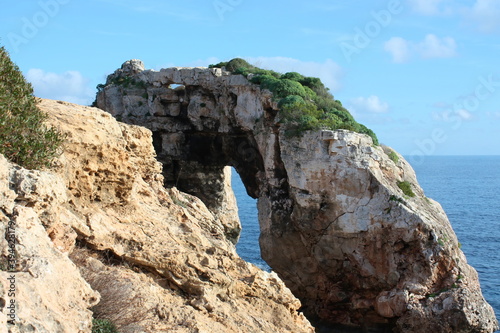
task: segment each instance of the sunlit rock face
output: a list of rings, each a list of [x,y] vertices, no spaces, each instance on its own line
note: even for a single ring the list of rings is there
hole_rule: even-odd
[[[143,332],[147,333],[166,332],[186,333],[195,332],[268,332],[313,333],[313,327],[299,310],[301,304],[275,273],[266,272],[240,258],[226,232],[226,228],[221,219],[212,213],[200,199],[173,188],[164,189],[161,163],[156,160],[151,131],[143,127],[121,123],[102,110],[58,101],[40,100],[38,106],[49,115],[48,123],[58,128],[66,137],[64,151],[49,171],[27,170],[10,163],[0,154],[0,228],[5,235],[0,242],[1,262],[0,306],[4,315],[0,316],[6,332],[75,333],[92,333],[93,318],[105,318],[117,325],[120,332],[129,333]],[[13,269],[5,265],[13,247],[16,258]],[[14,303],[13,325],[7,323],[10,304]]]
[[[245,77],[214,68],[169,68],[158,71],[146,70],[140,61],[132,59],[108,77],[106,85],[102,86],[96,100],[97,106],[109,112],[118,120],[147,127],[153,131],[153,141],[159,160],[164,164],[165,186],[175,186],[200,198],[215,215],[229,222],[232,203],[227,186],[223,186],[224,166],[232,166],[238,171],[250,196],[258,198],[259,220],[261,230],[260,243],[263,257],[303,304],[302,310],[315,324],[331,327],[337,325],[402,332],[493,332],[497,324],[492,308],[484,301],[475,270],[468,265],[448,220],[440,205],[425,196],[410,165],[401,156],[389,158],[391,151],[388,147],[375,146],[368,136],[343,130],[306,132],[299,136],[289,137],[276,120],[278,108],[272,94],[249,82]],[[234,241],[237,237],[237,226],[225,222],[226,237]]]

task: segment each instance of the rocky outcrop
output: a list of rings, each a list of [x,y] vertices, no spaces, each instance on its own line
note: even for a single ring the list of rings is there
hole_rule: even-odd
[[[209,169],[209,178],[221,177],[223,168],[230,165],[238,171],[250,196],[258,199],[261,234],[260,240],[263,257],[302,302],[304,313],[317,324],[332,327],[338,325],[403,332],[493,332],[497,324],[493,311],[482,296],[476,272],[468,265],[446,216],[439,204],[425,197],[410,166],[401,156],[389,158],[390,149],[374,145],[369,137],[343,130],[309,132],[297,137],[289,137],[276,119],[278,107],[269,91],[263,91],[244,77],[215,68],[169,68],[158,71],[145,70],[142,62],[134,60],[126,63],[109,78],[98,94],[96,104],[122,121],[147,127],[153,131],[153,143],[162,164],[167,187],[177,184],[197,184],[187,190],[203,200],[217,195],[203,193],[214,190],[204,185],[204,172]],[[182,171],[187,164],[189,173]]]
[[[119,123],[107,113],[97,109],[43,99],[38,106],[50,115],[50,122],[68,136],[64,151],[51,172],[27,171],[1,160],[0,205],[5,221],[12,220],[16,222],[18,266],[17,273],[1,272],[2,277],[15,274],[19,293],[16,297],[19,321],[15,326],[7,326],[11,332],[28,332],[30,327],[39,332],[91,332],[92,317],[110,319],[124,332],[314,332],[309,323],[298,311],[301,305],[275,273],[267,273],[239,258],[232,243],[226,236],[226,227],[199,199],[172,188],[164,189],[161,164],[156,161],[150,131],[144,128]],[[4,253],[8,247],[4,240],[1,247]],[[6,305],[10,300],[1,295]]]
[[[282,158],[289,177],[291,197],[295,199],[293,212],[294,226],[293,231],[283,231],[283,235],[276,237],[271,225],[264,229],[265,236],[271,241],[263,242],[263,251],[267,256],[271,265],[279,271],[285,271],[281,263],[287,262],[295,267],[286,267],[287,275],[282,275],[297,296],[322,319],[339,321],[345,324],[364,323],[392,324],[399,332],[494,332],[496,321],[492,309],[483,299],[475,270],[469,266],[448,220],[440,205],[425,196],[412,169],[402,156],[392,160],[388,157],[391,149],[373,146],[368,137],[345,131],[319,133],[309,133],[300,138],[282,140]],[[299,278],[287,274],[294,271],[302,272]],[[280,248],[292,248],[296,251],[276,251]],[[402,191],[402,181],[411,187]]]
[[[0,154],[0,231],[3,236],[0,242],[1,253],[0,290],[0,307],[2,312],[1,321],[2,332],[90,332],[92,325],[92,312],[88,309],[99,302],[99,296],[81,276],[78,269],[68,257],[67,253],[71,248],[70,244],[75,242],[76,235],[69,224],[64,223],[57,229],[49,228],[45,230],[44,225],[52,215],[60,218],[53,224],[57,224],[64,216],[72,216],[71,212],[59,206],[68,200],[62,179],[49,172],[29,171],[13,165]],[[56,229],[59,233],[59,241],[55,243],[49,237],[55,237]]]

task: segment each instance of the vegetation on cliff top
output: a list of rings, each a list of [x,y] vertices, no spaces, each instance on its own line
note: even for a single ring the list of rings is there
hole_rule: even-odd
[[[60,132],[55,129],[47,127],[44,123],[47,117],[45,113],[38,109],[31,84],[26,81],[19,69],[11,60],[8,53],[4,48],[0,46],[0,153],[11,161],[29,169],[36,169],[44,167],[49,167],[52,161],[60,152],[64,137]]]
[[[288,135],[297,135],[307,130],[324,129],[345,129],[369,135],[373,140],[374,144],[378,145],[378,139],[373,131],[356,121],[347,109],[343,107],[341,102],[335,99],[319,78],[307,77],[295,72],[290,72],[283,74],[270,70],[261,69],[252,65],[239,57],[226,62],[222,62],[208,67],[223,68],[235,74],[241,74],[249,78],[252,83],[259,84],[262,88],[270,90],[279,101],[278,105],[280,109],[279,119],[286,127]]]

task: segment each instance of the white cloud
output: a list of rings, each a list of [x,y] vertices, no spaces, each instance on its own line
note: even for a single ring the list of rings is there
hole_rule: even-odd
[[[432,117],[436,120],[448,122],[452,122],[453,121],[457,118],[459,118],[464,121],[469,121],[473,119],[473,114],[468,111],[469,110],[464,109],[460,109],[454,110],[449,109],[441,112],[435,112]]]
[[[246,57],[245,60],[254,65],[266,69],[271,69],[282,73],[294,71],[307,76],[319,77],[325,85],[333,91],[338,90],[341,86],[340,79],[342,76],[343,72],[341,67],[331,59],[327,59],[323,62],[302,61],[297,59],[285,57]]]
[[[31,69],[25,74],[26,78],[33,86],[35,95],[38,97],[50,99],[61,100],[84,105],[88,105],[94,100],[95,92],[88,86],[89,80],[85,79],[79,71],[68,71],[61,74],[46,72],[41,69]]]
[[[350,101],[351,106],[350,109],[355,113],[385,113],[389,111],[389,103],[381,101],[379,97],[375,95],[372,95],[368,97],[359,97],[355,98]]]
[[[408,41],[400,37],[393,37],[384,43],[384,50],[392,55],[393,61],[397,63],[405,62],[409,60],[411,55],[416,55],[422,58],[449,58],[457,55],[456,49],[457,47],[455,40],[451,37],[445,37],[441,38],[433,34],[427,34],[422,42],[418,42]]]
[[[469,5],[462,4],[458,1],[446,0],[407,0],[409,7],[415,12],[419,14],[428,16],[445,15],[454,15],[462,18],[466,24],[473,24],[477,26],[480,31],[488,33],[497,30],[500,26],[500,1],[496,0],[480,0],[468,1]]]
[[[471,20],[478,24],[480,30],[484,32],[491,32],[500,26],[500,1],[496,0],[476,0],[472,8],[469,8],[462,10],[466,20]]]
[[[393,57],[393,61],[397,63],[401,63],[405,62],[409,59],[410,55],[410,47],[409,42],[404,39],[400,37],[392,37],[391,39],[384,43],[384,50],[390,53]]]
[[[452,57],[456,55],[456,43],[454,39],[450,37],[446,37],[440,38],[432,34],[428,34],[423,41],[418,44],[416,48],[423,58],[447,58]]]

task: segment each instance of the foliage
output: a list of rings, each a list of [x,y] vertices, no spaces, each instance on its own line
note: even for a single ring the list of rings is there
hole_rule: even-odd
[[[284,74],[283,74],[281,78],[283,79],[287,79],[295,81],[302,83],[301,81],[304,80],[304,76],[296,72],[289,72]]]
[[[290,95],[296,95],[300,96],[304,98],[307,97],[306,91],[302,85],[298,82],[287,79],[275,79],[270,89],[276,97],[280,98],[284,98]]]
[[[401,198],[397,196],[393,195],[391,195],[389,199],[389,201],[392,201],[400,203],[404,203],[404,200]]]
[[[44,122],[47,118],[46,114],[38,109],[31,84],[26,81],[19,69],[10,59],[6,50],[1,46],[0,51],[0,153],[11,161],[29,169],[36,169],[50,166],[54,158],[60,154],[65,137],[56,129],[47,127]]]
[[[106,319],[93,319],[93,322],[92,333],[118,333],[118,331],[115,325],[110,321]]]
[[[129,88],[133,87],[138,88],[146,88],[146,83],[142,81],[138,81],[134,79],[129,76],[117,76],[112,79],[110,83],[117,85],[124,86],[122,87]],[[98,91],[102,90],[102,85],[98,85],[97,87]]]
[[[265,70],[252,65],[240,58],[235,58],[228,62],[222,62],[208,67],[215,68],[223,68],[235,74],[241,74],[249,78],[252,83],[260,85],[261,88],[270,90],[275,98],[279,99],[278,105],[280,109],[279,119],[285,127],[288,134],[293,135],[298,135],[307,130],[322,129],[345,129],[369,135],[373,140],[374,144],[379,145],[378,140],[374,132],[363,125],[356,122],[348,110],[343,107],[341,103],[332,96],[319,78],[304,76],[296,72],[291,72],[280,74],[274,71]]]
[[[399,161],[399,155],[392,150],[388,153],[388,156],[396,165]]]
[[[318,119],[321,115],[321,112],[316,108],[314,104],[306,102],[300,95],[290,95],[289,96],[282,98],[278,104],[280,109],[279,118],[280,122],[288,124],[291,128],[292,132],[288,134],[295,134],[295,132],[301,132],[307,130],[312,130],[320,128],[320,123]]]
[[[226,66],[228,62],[220,62],[216,64],[211,64],[207,67],[212,68],[222,68]]]
[[[412,186],[410,182],[407,181],[397,182],[398,187],[402,190],[405,195],[409,197],[414,197],[416,196],[414,192],[412,190]]]
[[[246,61],[240,58],[235,58],[228,62],[221,62],[217,64],[213,64],[208,66],[210,68],[223,68],[235,74],[241,74],[247,77],[249,74],[260,75],[268,75],[277,78],[281,77],[281,74],[271,70],[267,70],[256,67],[250,64]]]
[[[235,58],[231,60],[226,64],[226,70],[231,71],[229,72],[234,72],[238,70],[244,68],[252,69],[254,66],[250,65],[248,62],[243,59],[239,58]]]

